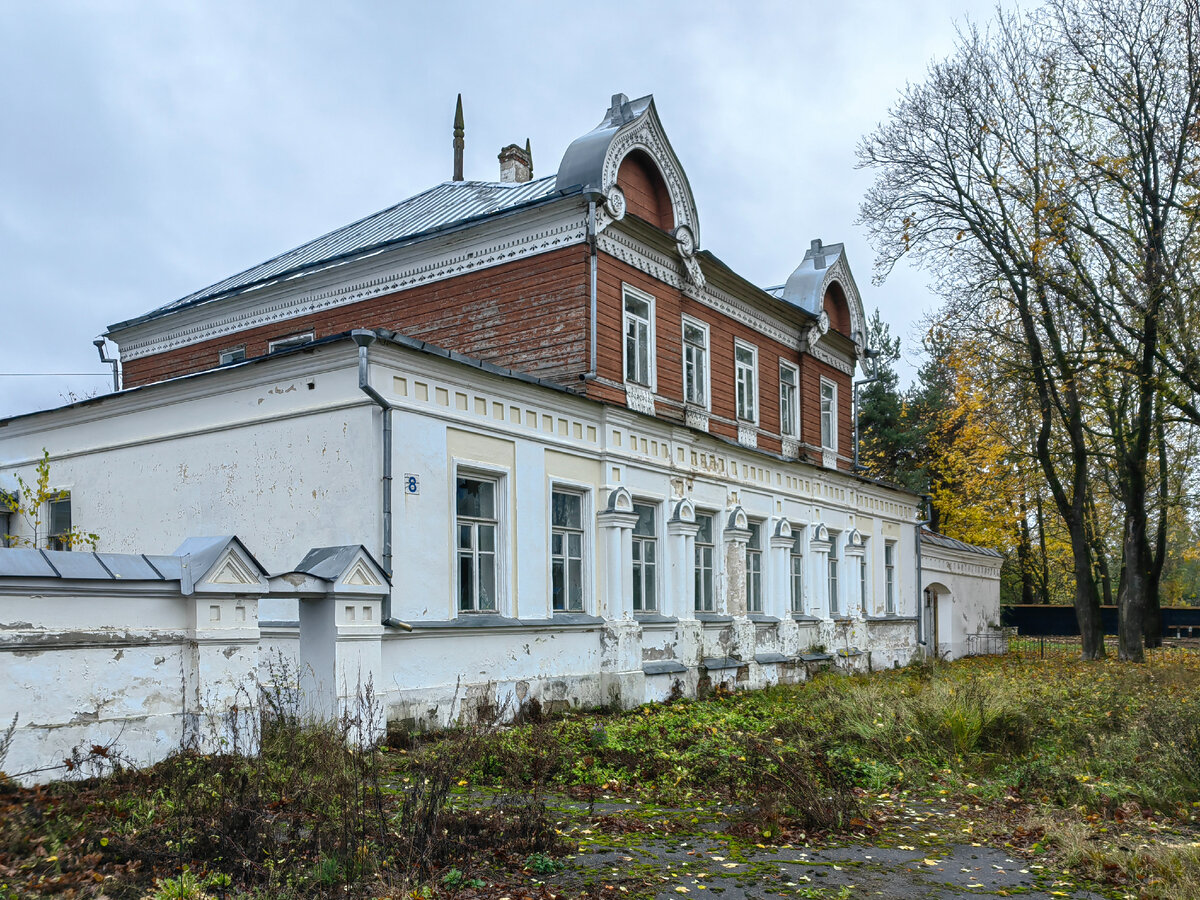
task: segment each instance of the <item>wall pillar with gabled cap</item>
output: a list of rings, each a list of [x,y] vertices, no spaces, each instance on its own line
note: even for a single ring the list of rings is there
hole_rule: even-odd
[[[291,573],[275,576],[271,581],[273,595],[292,595],[299,599],[300,647],[300,705],[305,715],[320,721],[344,722],[348,729],[347,737],[360,743],[371,743],[381,735],[384,725],[383,707],[377,699],[388,691],[382,667],[382,608],[390,583],[382,568],[362,545],[312,549]]]

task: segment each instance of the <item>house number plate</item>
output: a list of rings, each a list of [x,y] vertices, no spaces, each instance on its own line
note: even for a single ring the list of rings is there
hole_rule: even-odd
[[[405,473],[403,477],[404,493],[408,495],[420,495],[420,478],[418,474],[409,473]]]

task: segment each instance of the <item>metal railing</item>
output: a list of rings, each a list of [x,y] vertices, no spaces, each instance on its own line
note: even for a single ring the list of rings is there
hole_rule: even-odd
[[[1008,654],[1010,641],[1016,636],[1016,629],[1006,627],[996,630],[966,635],[966,656],[1003,655]]]

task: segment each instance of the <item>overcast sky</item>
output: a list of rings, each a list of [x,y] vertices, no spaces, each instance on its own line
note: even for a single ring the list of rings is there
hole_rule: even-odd
[[[138,315],[449,178],[452,163],[451,126],[455,94],[464,94],[467,179],[497,179],[499,147],[531,138],[536,177],[554,172],[568,143],[600,122],[613,93],[654,94],[665,128],[692,184],[699,210],[701,245],[760,286],[786,281],[812,238],[844,243],[867,310],[878,307],[913,359],[922,314],[935,306],[920,272],[897,272],[882,287],[871,284],[873,254],[855,220],[870,175],[855,169],[856,141],[884,118],[906,80],[921,80],[929,62],[950,52],[957,23],[990,19],[993,0],[811,3],[611,2],[600,4],[313,2],[12,2],[0,4],[0,346],[0,417],[35,410],[111,389],[111,377],[90,342],[110,324]],[[80,373],[50,377],[14,377],[12,373]]]

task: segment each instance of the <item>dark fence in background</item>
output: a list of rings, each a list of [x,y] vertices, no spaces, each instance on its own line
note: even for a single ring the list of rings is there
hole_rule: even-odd
[[[1079,634],[1074,608],[1069,606],[1033,605],[1014,605],[1001,607],[1001,625],[1016,628],[1020,635],[1075,636]],[[1173,638],[1200,637],[1200,607],[1164,607],[1162,611],[1164,637]],[[1101,617],[1105,634],[1116,635],[1118,618],[1116,606],[1102,606]]]

